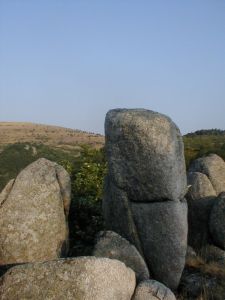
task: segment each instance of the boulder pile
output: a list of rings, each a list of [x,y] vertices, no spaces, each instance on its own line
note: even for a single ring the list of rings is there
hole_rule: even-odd
[[[210,154],[210,155],[194,160],[191,164],[188,173],[187,179],[190,186],[187,196],[189,212],[189,235],[188,240],[190,245],[194,247],[196,250],[200,250],[209,245],[213,245],[225,250],[225,163],[222,158],[215,154]]]
[[[0,267],[8,269],[0,278],[0,300],[27,299],[124,300],[176,300],[173,291],[177,290],[185,264],[186,257],[193,258],[197,257],[195,250],[207,251],[207,260],[225,264],[225,162],[218,156],[214,154],[193,161],[187,175],[186,172],[182,137],[178,128],[167,116],[149,110],[139,109],[114,109],[107,113],[105,122],[106,154],[108,165],[108,173],[105,179],[103,210],[106,230],[98,234],[92,256],[68,258],[69,232],[67,221],[70,207],[71,189],[70,175],[60,165],[42,158],[29,165],[14,179],[9,182],[0,194]],[[188,273],[187,282],[193,284]]]

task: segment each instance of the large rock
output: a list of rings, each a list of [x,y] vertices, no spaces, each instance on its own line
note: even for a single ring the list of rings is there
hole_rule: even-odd
[[[126,266],[131,268],[136,274],[137,282],[144,280],[149,279],[149,272],[146,264],[143,258],[137,250],[135,246],[131,244],[125,239],[116,233],[111,231],[106,231],[104,232],[100,232],[97,237],[97,242],[93,251],[93,255],[97,257],[106,257],[119,260],[126,264]]]
[[[187,190],[186,185],[186,176],[182,137],[176,125],[166,116],[148,110],[138,109],[134,110],[116,109],[108,112],[105,120],[106,152],[109,170],[105,183],[105,188],[103,204],[103,213],[107,229],[115,231],[135,245],[138,250],[144,257],[151,271],[158,280],[163,282],[173,289],[177,288],[184,265],[186,251],[187,229],[187,213],[186,204],[181,203]],[[162,210],[166,212],[166,218]]]
[[[18,175],[15,181],[11,181],[2,192],[0,196],[1,203],[0,208],[0,265],[28,262],[43,261],[54,259],[66,254],[68,238],[68,232],[67,219],[70,203],[70,178],[67,172],[59,165],[42,158],[29,165]]]
[[[222,158],[215,154],[209,154],[211,155],[194,160],[190,166],[189,171],[192,172],[199,172],[205,174],[209,179],[217,195],[224,191],[225,191],[225,163]]]
[[[158,202],[149,204],[147,203],[131,203],[134,218],[143,248],[144,256],[152,274],[153,278],[163,283],[172,289],[176,289],[181,277],[185,262],[187,243],[187,204],[178,202],[168,201],[170,202]]]
[[[214,204],[211,211],[210,218],[210,222],[209,227],[210,225],[210,232],[213,240],[216,245],[225,250],[225,192],[224,192],[219,195]]]
[[[141,282],[136,288],[135,293],[132,299],[133,300],[176,300],[176,298],[175,296],[170,289],[169,289],[164,285],[161,283],[154,280],[148,280]]]
[[[109,166],[109,175],[111,180],[121,189],[127,192],[128,198],[132,201],[144,202],[172,200],[178,201],[183,198],[186,192],[186,172],[184,158],[182,137],[177,127],[168,117],[152,111],[141,109],[116,109],[108,112],[106,116],[105,126],[106,140],[106,150]]]
[[[0,300],[25,299],[30,299],[41,300],[46,299],[53,300],[109,300],[130,300],[135,288],[135,273],[130,269],[125,266],[122,262],[106,258],[84,257],[78,258],[29,264],[14,267],[7,272],[0,280]]]
[[[188,185],[190,185],[187,196],[190,200],[197,200],[203,198],[212,196],[216,196],[216,193],[210,181],[206,175],[202,173],[198,172],[189,172],[188,175],[187,179],[188,181]]]

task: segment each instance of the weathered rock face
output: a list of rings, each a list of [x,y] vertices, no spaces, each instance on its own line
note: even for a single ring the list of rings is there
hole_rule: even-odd
[[[70,203],[70,178],[68,174],[62,167],[57,164],[44,159],[39,159],[20,172],[15,181],[11,181],[2,192],[0,196],[1,201],[0,210],[0,265],[28,262],[52,260],[65,254],[68,235],[67,219]]]
[[[211,155],[205,157],[199,158],[192,162],[192,163],[189,170],[191,172],[198,172],[202,173],[206,175],[210,181],[217,195],[218,195],[222,192],[225,191],[225,163],[222,158],[215,154],[209,154]]]
[[[167,286],[175,289],[179,281],[184,267],[187,244],[187,207],[186,202],[182,203],[173,201],[167,202],[158,202],[149,204],[147,203],[131,203],[134,218],[143,248],[144,256],[146,257],[146,261],[152,273],[154,279],[164,283]]]
[[[168,117],[151,111],[139,109],[135,110],[117,109],[108,112],[105,120],[106,150],[109,168],[109,172],[105,182],[105,196],[103,202],[103,212],[108,230],[115,231],[127,239],[136,246],[140,253],[143,254],[151,273],[160,281],[166,284],[174,290],[177,286],[184,266],[187,240],[187,207],[183,201],[186,190],[186,176],[182,138],[177,127]]]
[[[182,138],[177,127],[168,117],[152,111],[140,109],[131,110],[121,109],[116,109],[108,112],[106,118],[105,124],[106,142],[106,149],[109,166],[109,174],[110,178],[115,184],[119,188],[126,191],[128,198],[132,201],[145,202],[171,200],[179,200],[183,198],[186,192],[186,173],[184,159]]]
[[[135,293],[132,299],[135,300],[176,300],[176,298],[172,291],[167,288],[166,286],[161,283],[154,280],[147,280],[142,282],[136,287]]]
[[[130,269],[125,266],[122,262],[106,258],[84,257],[78,258],[29,264],[14,267],[7,272],[0,280],[0,300],[25,299],[30,299],[41,300],[45,299],[64,300],[73,300],[71,299],[82,300],[130,300],[135,288],[135,273]]]
[[[146,264],[144,260],[140,254],[137,250],[136,247],[131,244],[125,239],[120,236],[114,232],[110,231],[106,231],[104,232],[100,232],[97,237],[97,242],[93,251],[93,255],[97,257],[107,257],[112,259],[116,259],[122,261],[126,266],[130,268],[136,273],[136,277],[138,282],[144,280],[149,279],[149,272]]]
[[[189,189],[187,197],[191,200],[197,200],[203,198],[209,197],[216,196],[216,193],[210,181],[206,175],[202,173],[198,172],[189,172],[187,177],[188,185],[191,185],[190,189]]]
[[[210,216],[210,220],[209,225],[211,236],[215,244],[216,245],[225,250],[225,192],[224,192],[219,195],[214,204],[211,211]]]

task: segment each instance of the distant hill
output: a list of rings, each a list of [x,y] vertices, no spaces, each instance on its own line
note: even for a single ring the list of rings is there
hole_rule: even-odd
[[[184,136],[186,136],[190,137],[191,136],[208,135],[225,135],[225,130],[217,129],[201,129],[203,130],[198,130],[194,132],[189,133]]]
[[[20,142],[23,143],[40,143],[69,151],[83,144],[85,144],[95,148],[101,148],[104,144],[104,136],[98,134],[77,130],[55,126],[38,124],[22,122],[0,122],[0,148],[2,148],[6,145]]]
[[[189,164],[192,160],[205,155],[212,153],[218,154],[220,156],[225,160],[225,130],[215,129],[211,129],[207,130],[199,130],[193,133],[189,133],[183,136],[184,145],[186,162],[187,166],[189,165]]]
[[[20,170],[33,161],[40,157],[44,157],[59,163],[64,160],[74,162],[78,160],[84,146],[86,145],[96,149],[96,151],[104,146],[104,136],[97,134],[55,126],[44,125],[29,123],[7,122],[0,122],[0,191],[8,180],[16,176]],[[209,129],[207,130],[199,130],[195,132],[187,134],[183,136],[186,163],[187,168],[192,160],[210,153],[216,153],[225,160],[225,130],[215,129]]]

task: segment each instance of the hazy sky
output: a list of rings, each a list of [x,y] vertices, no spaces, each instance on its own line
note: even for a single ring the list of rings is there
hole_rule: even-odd
[[[56,125],[103,133],[105,113],[110,109],[120,107],[134,108],[138,107],[150,109],[169,115],[177,124],[183,133],[208,128],[218,128],[225,129],[225,0],[219,0],[65,0],[0,0],[0,121],[29,121]]]

